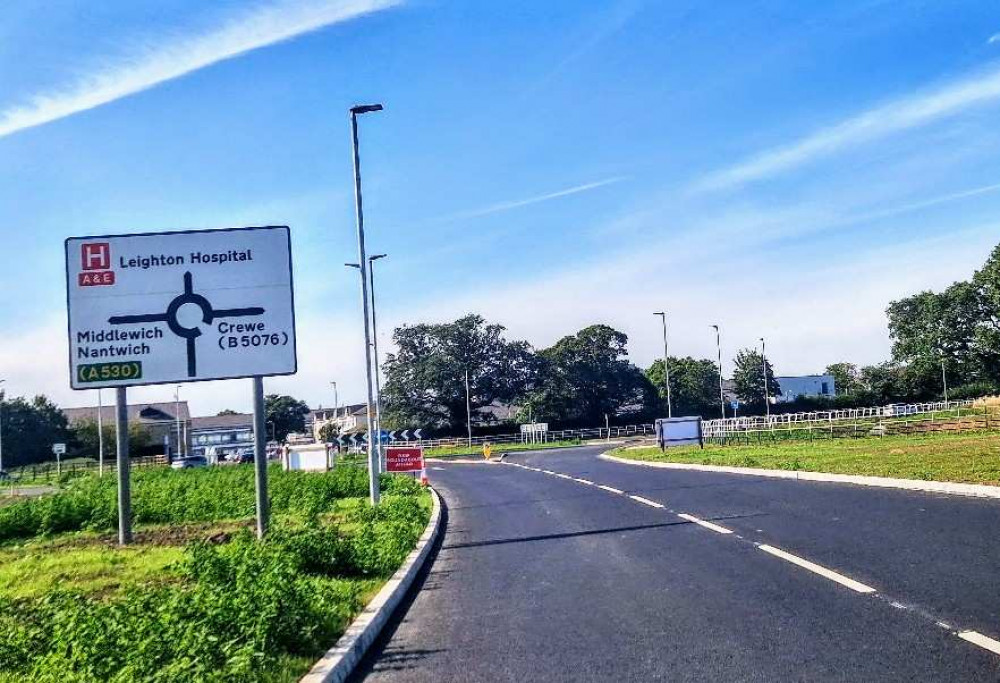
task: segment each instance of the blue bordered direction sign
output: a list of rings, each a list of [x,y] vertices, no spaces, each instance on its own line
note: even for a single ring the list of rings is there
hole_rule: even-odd
[[[294,306],[289,229],[283,226],[68,238],[65,243],[66,257],[69,348],[71,387],[81,389],[294,374],[297,368]]]

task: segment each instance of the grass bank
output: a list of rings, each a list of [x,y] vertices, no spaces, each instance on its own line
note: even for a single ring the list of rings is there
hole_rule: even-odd
[[[161,470],[135,473],[134,495],[137,523],[136,544],[124,549],[115,546],[113,500],[109,510],[107,494],[114,491],[113,481],[82,477],[63,491],[43,498],[19,501],[0,510],[0,681],[295,681],[328,649],[414,546],[430,517],[430,495],[408,478],[384,476],[382,480],[383,504],[374,511],[366,502],[367,475],[356,468],[341,468],[326,474],[271,472],[274,527],[265,542],[256,541],[252,533],[253,472],[250,466],[181,471]]]
[[[580,439],[539,443],[522,443],[492,444],[493,456],[496,457],[503,453],[532,450],[578,446],[582,444]],[[425,456],[436,458],[464,456],[483,456],[482,446],[478,445],[471,448],[464,446],[454,446],[438,447],[425,449]]]
[[[965,432],[808,441],[780,441],[773,443],[725,446],[707,445],[703,450],[696,447],[678,447],[662,452],[657,447],[617,449],[611,452],[615,456],[636,460],[821,472],[912,479],[1000,485],[1000,434]]]

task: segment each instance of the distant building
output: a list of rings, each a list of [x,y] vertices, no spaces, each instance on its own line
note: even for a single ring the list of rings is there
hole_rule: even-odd
[[[190,424],[190,453],[194,455],[208,455],[210,448],[216,456],[221,457],[243,450],[254,447],[252,414],[231,414],[225,415],[192,418]]]
[[[836,395],[835,378],[831,375],[807,375],[803,376],[775,377],[780,387],[781,393],[774,400],[779,403],[791,402],[801,397],[821,397],[832,396]]]
[[[149,433],[151,446],[162,445],[164,453],[176,453],[181,452],[177,445],[186,441],[191,419],[187,401],[137,404],[127,406],[129,424],[139,423]],[[91,407],[67,408],[61,409],[71,427],[75,424],[90,420],[98,422],[98,406]],[[115,405],[103,405],[100,413],[103,424],[113,426],[115,419]],[[108,447],[114,449],[113,444]]]
[[[342,435],[367,431],[367,404],[354,404],[335,408],[318,408],[311,411],[306,421],[307,433],[311,433],[316,441],[320,441],[320,431],[328,424],[336,425],[338,433]]]

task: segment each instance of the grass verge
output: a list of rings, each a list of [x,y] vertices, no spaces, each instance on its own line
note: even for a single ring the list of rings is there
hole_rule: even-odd
[[[21,501],[0,509],[0,614],[0,681],[265,681],[296,681],[335,640],[413,548],[429,519],[431,503],[428,493],[408,478],[384,476],[382,505],[372,510],[365,497],[366,475],[348,467],[323,474],[271,472],[274,527],[265,541],[256,541],[244,513],[244,498],[253,496],[252,468],[248,477],[232,468],[209,468],[195,471],[153,471],[136,474],[135,508],[144,511],[134,546],[119,549],[107,529],[106,482],[80,478],[66,490],[44,498]]]
[[[925,480],[1000,485],[1000,433],[966,433],[906,435],[864,438],[808,441],[780,441],[775,443],[724,446],[708,445],[703,449],[695,447],[678,447],[662,452],[656,447],[614,449],[610,454],[627,459],[712,465],[821,472]]]

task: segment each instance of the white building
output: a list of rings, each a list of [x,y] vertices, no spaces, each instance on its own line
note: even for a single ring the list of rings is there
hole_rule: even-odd
[[[781,393],[774,400],[780,403],[791,402],[801,397],[834,396],[836,393],[835,380],[832,375],[804,375],[806,376],[774,377],[780,386]]]

